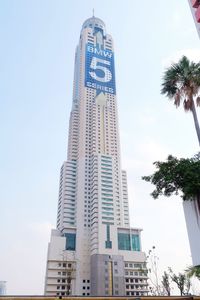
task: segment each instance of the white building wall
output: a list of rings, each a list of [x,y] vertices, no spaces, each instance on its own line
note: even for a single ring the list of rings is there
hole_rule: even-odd
[[[199,207],[197,203],[197,200],[191,200],[193,201],[188,200],[183,202],[184,213],[185,217],[189,241],[193,264],[195,266],[200,265],[200,212]]]
[[[124,225],[125,227],[129,227],[130,226],[129,219],[129,210],[128,195],[127,178],[127,176],[126,171],[122,170],[122,185],[123,201],[123,207],[124,221]]]
[[[0,296],[6,295],[6,281],[0,281]]]

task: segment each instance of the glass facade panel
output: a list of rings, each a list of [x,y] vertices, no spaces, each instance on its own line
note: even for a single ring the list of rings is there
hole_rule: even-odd
[[[75,251],[76,249],[76,234],[74,233],[65,233],[66,241],[66,250],[68,250]]]
[[[105,242],[106,246],[107,249],[111,249],[112,247],[112,242],[111,241],[107,241]]]
[[[105,243],[105,247],[109,249],[110,248],[111,250],[112,246],[112,241],[110,239],[110,225],[107,224],[106,229],[106,233],[107,239]]]
[[[139,235],[136,235],[132,234],[131,237],[131,242],[132,250],[135,251],[141,251],[140,248],[140,244]]]
[[[129,251],[131,250],[130,235],[131,234],[122,233],[118,233],[118,249],[121,250],[129,250]]]
[[[120,250],[137,251],[141,251],[139,235],[135,234],[123,233],[118,233],[118,249]]]

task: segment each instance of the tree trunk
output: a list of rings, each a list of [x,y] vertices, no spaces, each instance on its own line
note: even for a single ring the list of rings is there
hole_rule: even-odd
[[[198,120],[195,106],[194,101],[192,100],[193,102],[192,109],[191,109],[193,116],[195,127],[199,143],[200,146],[200,129]]]

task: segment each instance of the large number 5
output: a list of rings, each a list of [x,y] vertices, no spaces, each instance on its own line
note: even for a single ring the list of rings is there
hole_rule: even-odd
[[[98,76],[96,72],[94,71],[89,72],[90,76],[94,79],[101,82],[108,82],[112,79],[112,75],[110,71],[105,65],[110,65],[110,61],[105,60],[95,57],[93,57],[91,61],[90,68],[97,71],[100,70],[102,71],[104,75],[102,77]],[[98,64],[101,63],[102,65]],[[105,66],[102,66],[103,65]]]

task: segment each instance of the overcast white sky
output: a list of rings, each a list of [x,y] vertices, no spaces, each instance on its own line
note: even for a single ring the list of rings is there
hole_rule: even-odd
[[[68,123],[71,106],[74,57],[74,52],[77,45],[82,24],[86,18],[91,17],[93,7],[96,15],[106,22],[107,30],[114,38],[117,88],[121,138],[122,164],[128,174],[131,225],[143,228],[143,250],[147,251],[155,244],[161,272],[169,266],[180,272],[192,263],[181,201],[179,197],[167,199],[153,200],[149,195],[154,187],[141,180],[141,176],[150,174],[153,170],[152,162],[159,159],[165,159],[169,153],[181,157],[190,157],[199,150],[191,113],[185,114],[182,108],[176,109],[173,104],[160,94],[160,88],[162,73],[172,60],[176,60],[183,54],[194,60],[200,60],[199,41],[187,0],[167,0],[141,1],[125,0],[121,1],[109,0],[66,1],[62,0],[17,0],[0,0],[0,98],[1,102],[0,121],[0,133],[1,139],[0,154],[0,280],[7,280],[7,294],[43,294],[47,248],[50,235],[50,228],[55,227],[56,217],[60,166],[66,158]]]

